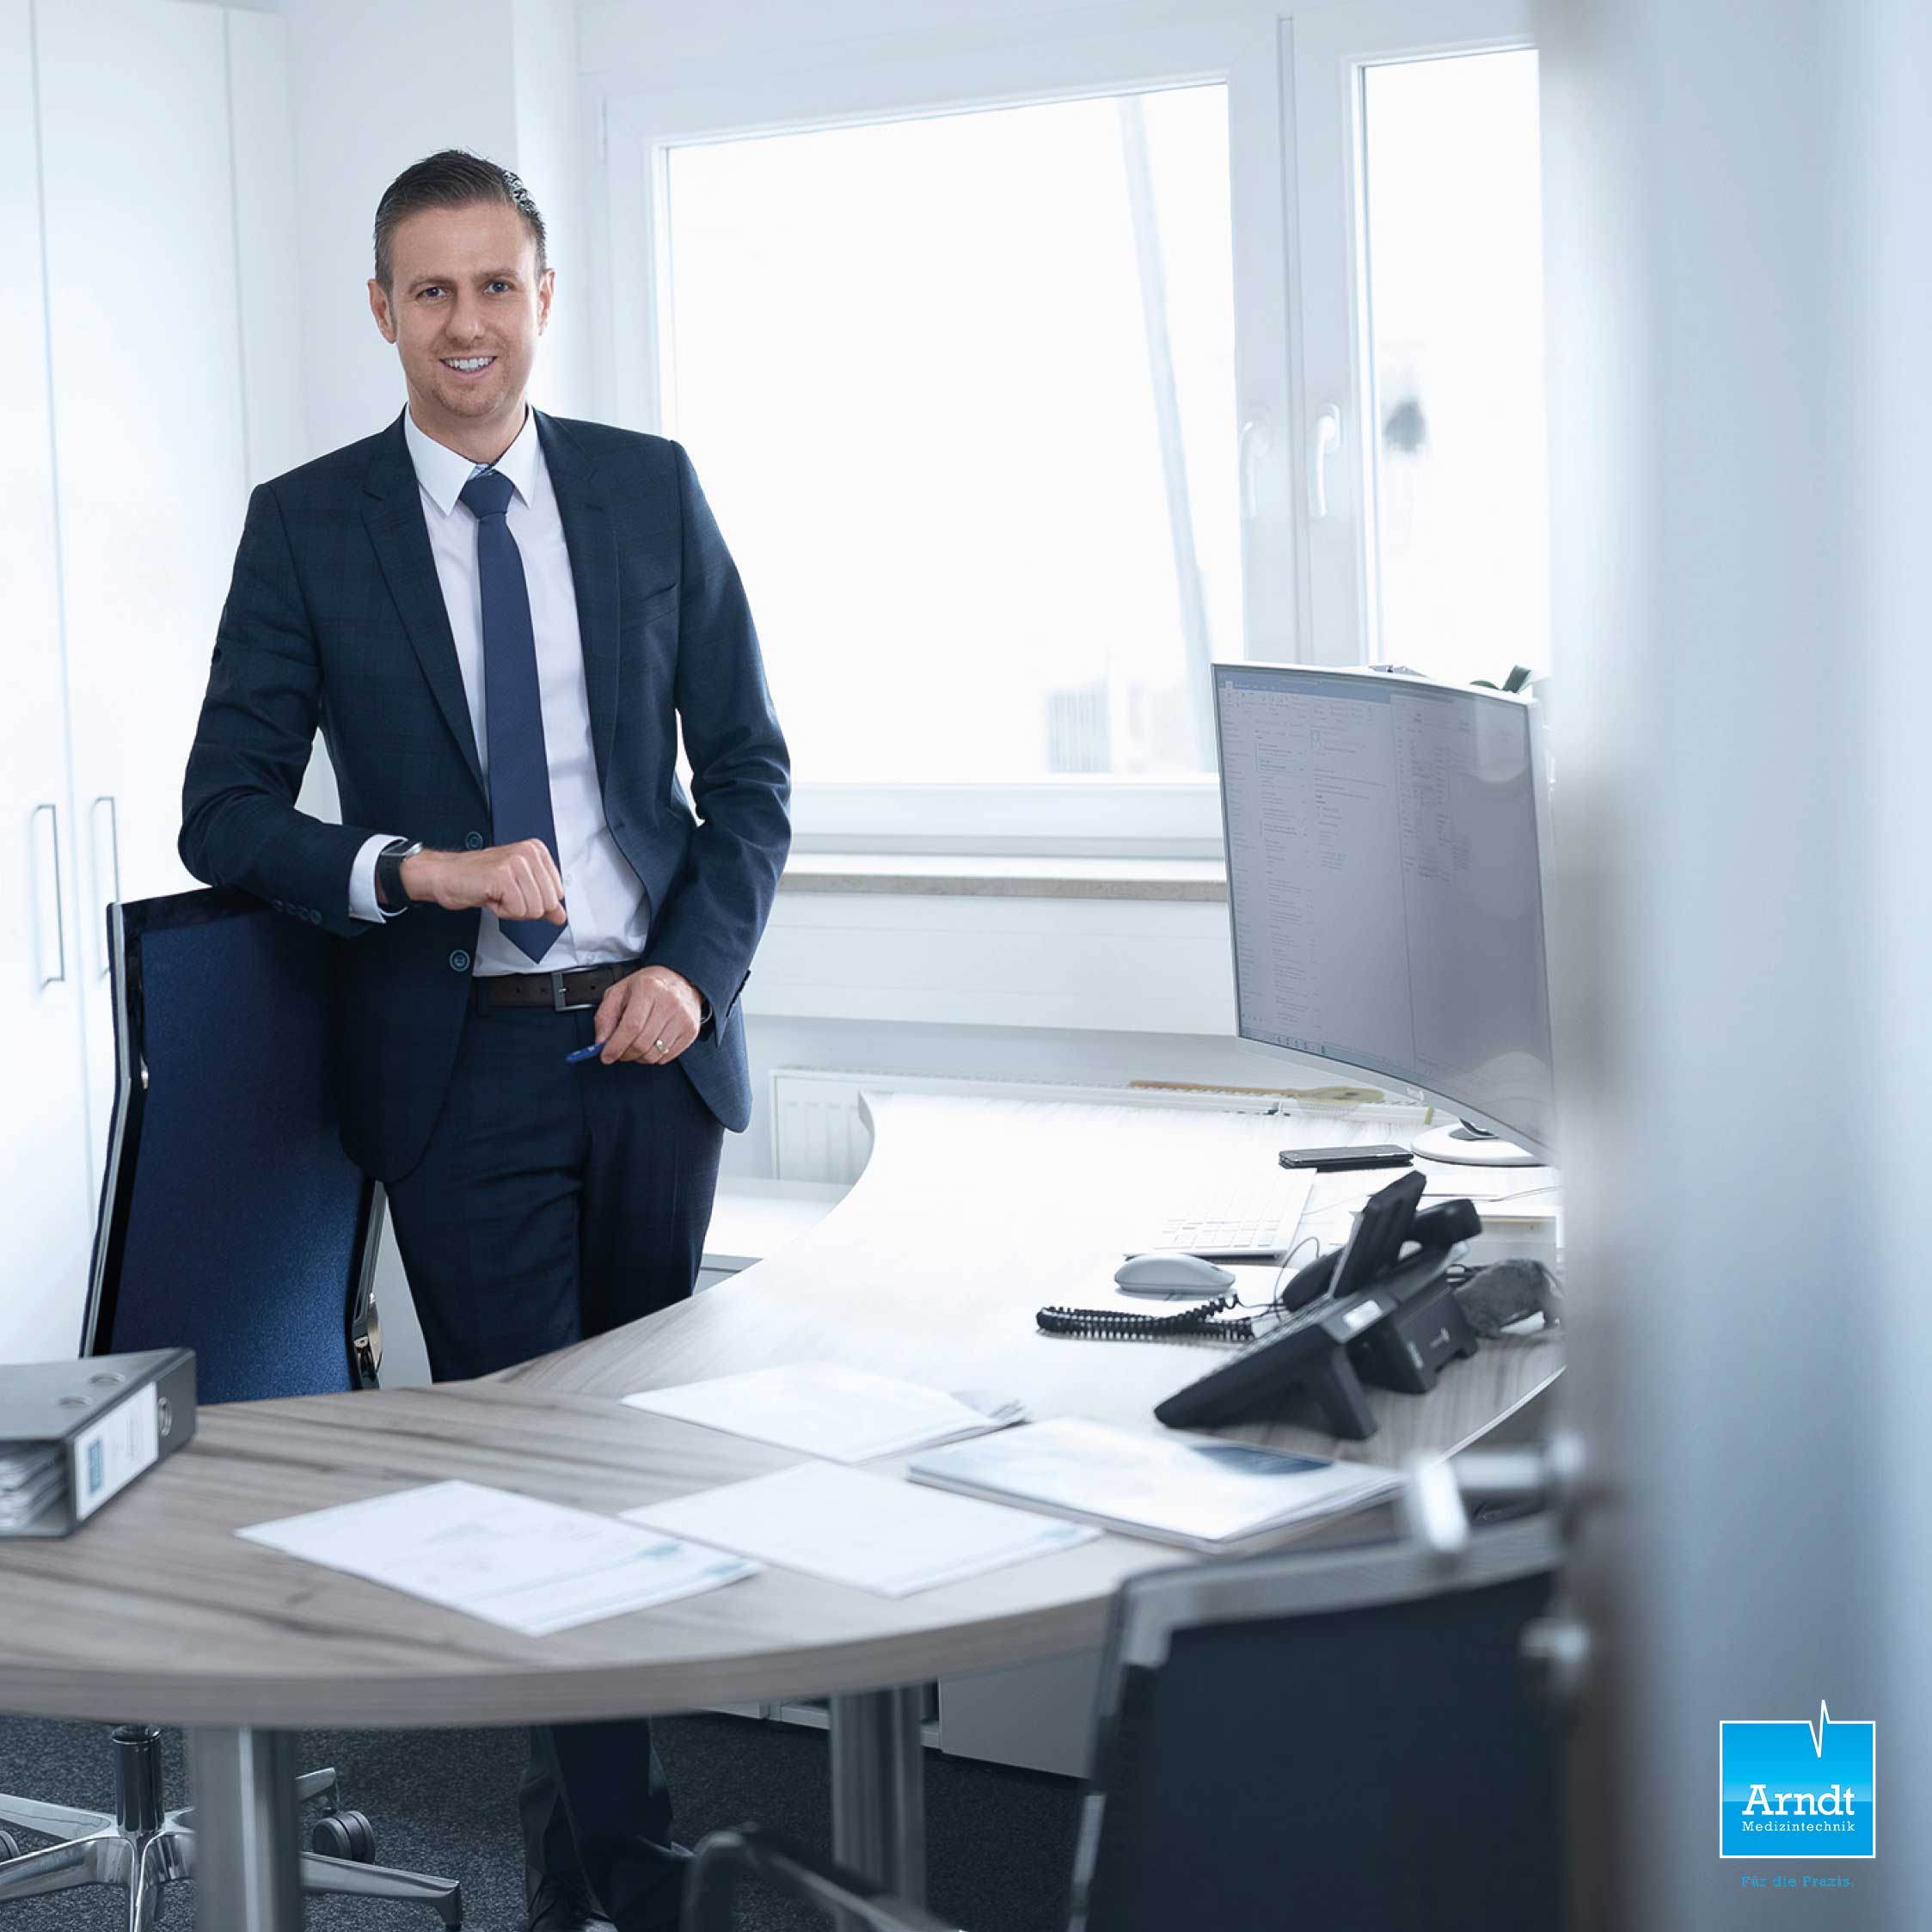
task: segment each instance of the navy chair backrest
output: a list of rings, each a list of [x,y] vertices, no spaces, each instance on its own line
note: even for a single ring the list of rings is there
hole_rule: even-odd
[[[328,1071],[329,941],[242,893],[205,890],[110,908],[118,1058],[117,1089],[83,1352],[89,1355],[186,1345],[196,1350],[198,1400],[204,1403],[341,1390],[360,1386],[351,1329],[381,1218],[374,1185],[349,1161],[340,1143]]]
[[[1273,1932],[1426,1932],[1466,1927],[1489,1932],[1552,1932],[1561,1922],[1558,1764],[1551,1722],[1531,1695],[1518,1649],[1524,1628],[1549,1602],[1553,1571],[1545,1566],[1474,1586],[1430,1590],[1422,1558],[1387,1544],[1375,1560],[1411,1572],[1402,1592],[1321,1609],[1194,1623],[1163,1633],[1158,1663],[1121,1658],[1121,1632],[1144,1583],[1210,1599],[1217,1585],[1210,1570],[1128,1580],[1117,1607],[1112,1710],[1101,1728],[1091,1798],[1100,1814],[1072,1923],[1077,1932],[1169,1932],[1182,1925]]]

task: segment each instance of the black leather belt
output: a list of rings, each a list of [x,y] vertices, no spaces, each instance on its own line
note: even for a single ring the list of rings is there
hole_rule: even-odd
[[[479,976],[473,980],[473,1000],[480,1010],[494,1007],[543,1008],[562,1011],[596,1007],[610,986],[643,966],[641,959],[560,971]]]

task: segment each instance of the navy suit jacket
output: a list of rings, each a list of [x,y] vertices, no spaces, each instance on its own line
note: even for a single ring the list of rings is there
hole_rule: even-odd
[[[336,936],[333,1042],[344,1146],[362,1168],[384,1181],[409,1172],[424,1151],[458,1051],[481,915],[419,903],[379,926],[349,914],[350,870],[359,847],[378,830],[457,850],[488,842],[490,810],[402,414],[387,427],[253,490],[184,786],[181,856],[191,873],[211,884],[240,886]],[[597,767],[608,826],[648,895],[647,962],[677,970],[709,1001],[714,1022],[677,1062],[727,1129],[749,1124],[751,1094],[739,1002],[788,849],[788,763],[740,579],[681,445],[659,437],[535,413],[572,563]],[[318,722],[338,780],[344,824],[325,824],[294,808]],[[693,778],[689,800],[675,771],[680,722]]]

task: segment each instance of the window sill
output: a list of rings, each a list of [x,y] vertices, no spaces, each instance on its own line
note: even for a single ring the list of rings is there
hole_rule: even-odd
[[[794,852],[780,882],[781,893],[1226,903],[1225,867],[1217,860],[1072,858]]]
[[[1234,1004],[1225,885],[1216,861],[819,854],[791,858],[744,998],[748,1014],[760,1016],[1219,1035],[1232,1032]]]

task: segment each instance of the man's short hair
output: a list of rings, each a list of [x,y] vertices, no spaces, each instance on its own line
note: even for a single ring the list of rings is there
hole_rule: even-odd
[[[411,165],[390,184],[379,200],[374,224],[375,276],[388,297],[393,298],[392,237],[401,223],[414,214],[432,208],[457,208],[480,203],[501,203],[517,209],[534,241],[538,280],[547,270],[546,231],[543,218],[518,175],[460,149],[446,149]]]

